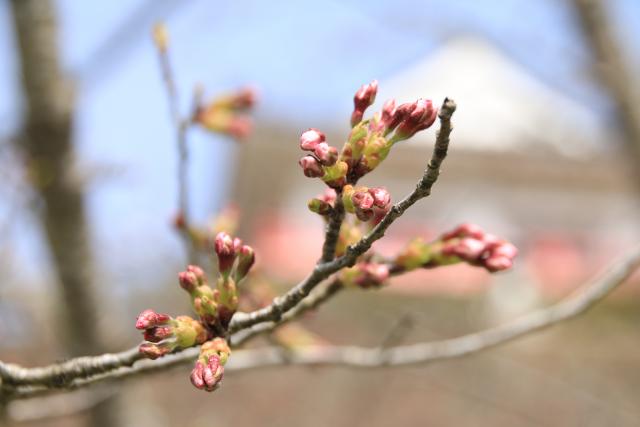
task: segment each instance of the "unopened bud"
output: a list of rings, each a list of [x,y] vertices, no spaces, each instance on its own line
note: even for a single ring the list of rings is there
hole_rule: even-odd
[[[235,277],[236,283],[242,279],[246,276],[253,265],[255,261],[255,254],[253,248],[247,245],[243,245],[240,249],[238,253],[238,263],[236,269],[236,273]]]
[[[325,141],[321,143],[317,144],[314,150],[315,155],[322,165],[329,166],[335,164],[338,159],[338,152],[336,148],[328,145]]]
[[[160,314],[150,309],[147,309],[140,313],[137,318],[135,327],[140,330],[154,327],[167,324],[171,319],[170,315],[164,314]]]
[[[378,87],[378,82],[374,79],[371,83],[363,85],[356,93],[354,97],[354,110],[351,119],[351,126],[353,127],[362,121],[364,112],[368,107],[374,103]]]
[[[328,215],[333,211],[332,205],[322,200],[317,198],[312,198],[314,199],[309,200],[308,205],[309,210],[323,216]]]
[[[229,274],[236,256],[234,245],[234,240],[225,232],[221,232],[216,235],[214,247],[218,260],[219,271],[223,274]]]
[[[188,292],[193,292],[199,285],[197,276],[193,272],[187,271],[183,271],[178,274],[179,282],[181,287]]]
[[[153,360],[163,356],[171,352],[172,348],[169,346],[161,344],[157,344],[146,342],[139,345],[138,351],[142,354],[148,358]]]
[[[157,327],[146,329],[143,335],[144,340],[154,343],[157,343],[165,339],[171,338],[173,335],[173,331],[171,327],[165,327]]]
[[[325,134],[317,129],[311,128],[310,129],[302,133],[300,137],[300,145],[301,149],[307,151],[311,151],[315,150],[316,146],[321,143],[325,142]]]
[[[408,116],[403,119],[399,124],[394,135],[394,140],[398,141],[409,138],[419,131],[430,127],[436,119],[438,110],[433,105],[431,100],[418,99],[414,104],[414,107]]]
[[[379,187],[369,188],[369,193],[372,195],[375,206],[383,209],[387,207],[390,203],[391,198],[389,192],[385,188]]]
[[[310,155],[302,157],[299,161],[299,165],[302,167],[304,175],[311,178],[320,177],[324,177],[325,173],[321,165],[317,159]]]

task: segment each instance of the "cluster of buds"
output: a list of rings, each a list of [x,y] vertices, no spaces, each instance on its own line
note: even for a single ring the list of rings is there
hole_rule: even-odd
[[[175,319],[166,314],[157,313],[149,309],[141,312],[136,321],[136,328],[143,331],[144,341],[139,347],[139,351],[147,357],[151,359],[155,359],[176,350],[192,347],[195,345],[204,343],[208,337],[208,332],[201,322],[194,319],[188,316],[178,316]]]
[[[343,187],[342,200],[346,211],[350,213],[354,213],[359,220],[365,222],[375,218],[379,219],[387,213],[390,207],[391,198],[389,193],[385,188],[379,187],[369,188],[361,186],[355,188],[349,184]]]
[[[404,271],[408,271],[418,268],[430,268],[464,262],[471,265],[483,267],[491,273],[508,269],[513,265],[513,261],[518,251],[514,245],[486,232],[476,225],[472,224],[462,224],[449,232],[445,233],[437,240],[431,243],[425,243],[419,238],[412,241],[396,259],[394,268]]]
[[[379,83],[374,81],[361,87],[354,96],[354,109],[351,116],[351,132],[339,155],[335,149],[326,143],[324,134],[316,129],[309,129],[300,136],[300,147],[304,150],[312,153],[302,158],[299,162],[306,177],[319,177],[330,187],[339,189],[348,183],[355,183],[359,178],[375,169],[388,155],[391,148],[395,143],[410,138],[416,133],[431,126],[437,118],[438,111],[430,100],[420,99],[411,103],[405,103],[397,106],[394,100],[387,101],[380,112],[374,114],[371,119],[364,119],[365,110],[374,103]]]
[[[327,144],[325,134],[317,129],[309,129],[302,133],[300,139],[300,148],[310,153],[301,158],[299,162],[305,176],[315,178],[315,177],[322,178],[330,187],[339,188],[346,183],[347,164],[339,160],[338,150],[334,147]]]
[[[248,136],[252,128],[252,124],[251,120],[244,112],[250,109],[255,105],[256,99],[256,93],[254,89],[250,88],[241,88],[235,92],[219,96],[204,105],[198,105],[192,118],[193,122],[199,124],[209,131],[226,134],[236,139],[242,139]]]
[[[356,286],[362,288],[376,288],[382,286],[389,276],[391,272],[387,264],[364,261],[358,263],[351,268],[347,268],[341,271],[339,277],[344,286]]]
[[[191,373],[190,378],[191,382],[196,388],[210,392],[218,388],[223,378],[224,370],[224,366],[227,362],[230,354],[230,350],[227,342],[222,338],[218,337],[201,345],[199,356]]]

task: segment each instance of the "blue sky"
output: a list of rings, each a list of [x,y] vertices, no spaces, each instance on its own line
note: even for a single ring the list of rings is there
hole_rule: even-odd
[[[261,99],[256,120],[285,120],[300,128],[320,125],[348,115],[353,92],[361,83],[390,76],[424,57],[448,39],[464,33],[486,38],[541,80],[580,102],[606,107],[606,103],[584,69],[589,60],[566,2],[550,0],[459,1],[242,1],[226,2],[202,0],[113,0],[106,2],[58,1],[61,26],[61,47],[66,71],[78,80],[77,142],[86,169],[112,171],[91,186],[90,206],[98,255],[105,259],[104,267],[116,280],[122,271],[135,272],[135,263],[150,256],[156,262],[172,258],[180,248],[167,224],[175,205],[175,147],[156,56],[149,38],[150,25],[158,19],[166,20],[171,34],[171,52],[184,107],[194,83],[203,82],[209,93],[250,83],[260,89]],[[224,185],[234,148],[231,142],[194,132],[190,143],[194,158],[191,179],[195,195],[194,212],[201,221],[225,196]],[[0,68],[0,136],[7,137],[18,125],[20,109],[17,69],[7,1],[0,2],[0,54],[4,66]],[[608,1],[617,29],[634,64],[640,64],[640,2],[633,0]],[[17,222],[13,233],[22,257],[27,259],[37,253],[32,222],[26,218]],[[134,246],[141,248],[137,253],[122,256]],[[152,248],[167,248],[155,254]]]

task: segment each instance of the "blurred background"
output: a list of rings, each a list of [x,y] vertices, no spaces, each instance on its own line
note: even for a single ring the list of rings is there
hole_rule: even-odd
[[[320,128],[338,148],[348,133],[353,94],[362,84],[378,78],[380,88],[373,112],[391,97],[403,103],[424,96],[439,105],[446,95],[458,103],[449,157],[432,196],[407,213],[376,248],[391,256],[415,234],[430,238],[467,220],[515,243],[522,251],[513,270],[496,276],[462,265],[398,277],[384,291],[347,291],[303,322],[305,334],[320,342],[378,346],[397,322],[405,323],[404,343],[451,337],[497,324],[565,296],[639,240],[640,234],[640,3],[634,0],[376,1],[219,2],[200,0],[122,0],[105,2],[5,0],[0,1],[0,334],[0,359],[33,367],[73,356],[123,350],[141,339],[133,327],[136,314],[149,307],[176,315],[189,309],[176,278],[187,260],[172,221],[176,213],[176,142],[160,68],[149,31],[156,21],[165,21],[170,33],[170,53],[183,112],[189,110],[193,86],[202,83],[207,97],[249,84],[259,91],[252,135],[242,143],[196,130],[189,135],[192,219],[204,226],[231,202],[240,209],[240,237],[257,249],[260,277],[281,293],[310,271],[321,250],[322,220],[306,210],[306,201],[323,190],[321,183],[305,178],[297,166],[299,134],[310,127]],[[200,393],[189,384],[187,368],[76,392],[55,399],[14,402],[6,408],[6,424],[41,426],[127,425],[146,426],[288,426],[487,425],[640,426],[640,306],[637,275],[603,303],[579,319],[486,353],[430,366],[368,371],[328,368],[280,368],[227,376],[223,387],[214,394]],[[412,190],[428,160],[436,130],[431,129],[396,147],[384,165],[366,177],[365,184],[387,187],[396,201]]]

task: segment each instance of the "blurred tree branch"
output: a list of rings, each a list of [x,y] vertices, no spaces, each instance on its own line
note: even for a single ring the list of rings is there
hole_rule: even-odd
[[[65,77],[61,69],[57,43],[58,35],[55,12],[52,2],[48,0],[11,0],[11,5],[21,67],[22,84],[25,101],[25,118],[22,133],[15,144],[23,159],[33,191],[41,200],[43,205],[40,218],[54,266],[57,282],[63,303],[59,311],[64,320],[65,344],[64,349],[72,355],[99,353],[105,350],[99,336],[97,307],[93,293],[92,258],[90,254],[89,230],[83,189],[79,183],[71,177],[71,166],[74,160],[73,133],[74,98],[72,85]],[[106,402],[92,410],[91,426],[104,426],[113,425],[114,407]]]
[[[621,45],[617,39],[610,19],[607,15],[605,4],[602,0],[572,0],[578,20],[584,36],[587,46],[591,51],[594,71],[602,87],[607,91],[615,106],[617,118],[633,165],[637,187],[640,188],[640,89],[638,85],[637,73],[633,73]]]

